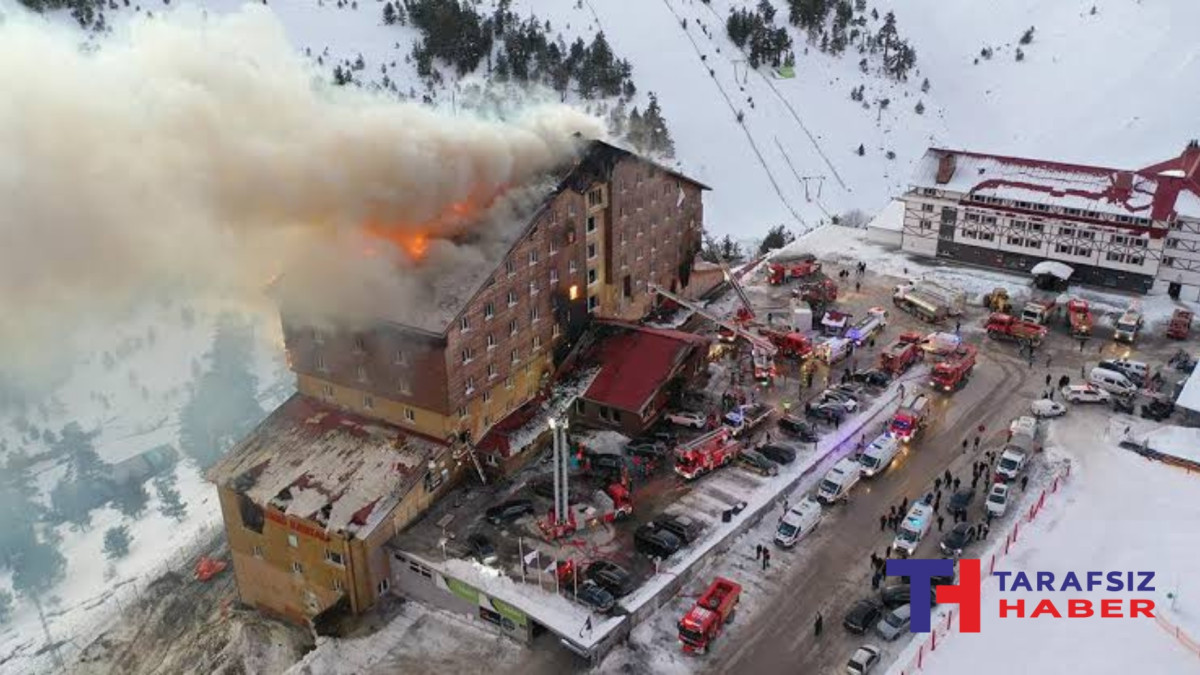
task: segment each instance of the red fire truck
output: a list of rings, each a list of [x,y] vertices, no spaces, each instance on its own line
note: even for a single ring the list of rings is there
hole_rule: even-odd
[[[923,394],[917,394],[905,403],[895,414],[888,428],[888,434],[902,442],[908,442],[924,427],[929,411],[929,397]]]
[[[726,624],[731,622],[740,598],[741,586],[737,583],[722,577],[717,577],[696,603],[678,623],[679,637],[684,653],[705,654],[711,642],[719,635]]]
[[[1190,332],[1193,315],[1191,311],[1184,309],[1176,309],[1173,314],[1166,333],[1168,338],[1182,340],[1187,338]]]
[[[691,480],[733,462],[741,452],[741,444],[733,438],[731,430],[723,427],[710,432],[677,447],[675,453],[675,472],[687,480]]]
[[[1084,300],[1076,298],[1071,298],[1067,304],[1067,310],[1071,335],[1075,337],[1090,337],[1092,333],[1093,320],[1089,308],[1088,303]]]
[[[786,260],[768,263],[768,282],[772,285],[783,285],[797,279],[805,279],[819,273],[822,268],[821,263],[811,256],[795,260]]]
[[[762,330],[762,335],[768,339],[779,350],[777,355],[787,358],[803,359],[808,357],[813,349],[812,344],[808,337],[800,333]]]
[[[920,359],[922,354],[920,344],[902,337],[886,347],[880,356],[880,368],[894,376],[898,375],[906,371]]]
[[[934,366],[930,383],[931,388],[948,392],[952,391],[964,386],[970,375],[976,362],[977,349],[971,345],[963,345],[954,354]]]
[[[992,313],[988,318],[985,328],[989,337],[999,340],[1011,340],[1029,344],[1036,346],[1040,344],[1047,332],[1046,328],[1038,324],[1025,321],[1006,314]]]

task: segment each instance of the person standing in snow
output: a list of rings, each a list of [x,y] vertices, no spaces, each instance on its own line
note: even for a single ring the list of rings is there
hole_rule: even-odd
[[[814,623],[814,636],[819,637],[822,631],[823,619],[822,615],[818,612],[815,618]]]
[[[943,516],[939,515],[936,520],[938,531],[941,532],[943,531],[943,524],[944,520]]]
[[[1027,475],[1022,477],[1021,484],[1021,489],[1023,493],[1026,490],[1028,481],[1028,477]]]

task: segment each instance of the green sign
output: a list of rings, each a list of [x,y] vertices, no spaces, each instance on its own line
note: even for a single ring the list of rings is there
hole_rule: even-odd
[[[473,604],[479,605],[479,591],[471,586],[450,577],[444,577],[448,589],[454,594]]]
[[[527,617],[522,611],[498,599],[489,597],[490,602],[495,611],[514,622],[518,626],[523,627],[526,625]]]

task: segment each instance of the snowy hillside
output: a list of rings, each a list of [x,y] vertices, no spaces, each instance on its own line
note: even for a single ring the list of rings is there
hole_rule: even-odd
[[[1200,5],[1186,0],[1076,0],[1047,4],[1035,0],[943,2],[939,0],[869,1],[853,14],[867,32],[878,32],[886,12],[895,11],[899,33],[917,51],[916,67],[902,83],[881,75],[878,57],[868,53],[867,74],[860,69],[861,54],[854,42],[838,57],[819,50],[821,39],[788,24],[788,1],[774,0],[776,26],[786,26],[796,57],[795,78],[781,78],[768,66],[748,71],[745,56],[726,36],[725,22],[732,9],[755,9],[757,0],[513,0],[517,16],[535,16],[568,42],[604,31],[617,57],[630,60],[638,93],[631,105],[646,106],[648,92],[656,92],[674,140],[679,167],[715,189],[706,199],[706,226],[717,235],[758,236],[778,222],[802,230],[856,207],[872,214],[905,186],[912,164],[930,144],[1137,168],[1173,154],[1196,133],[1190,112],[1200,104],[1200,90],[1176,85],[1200,78],[1200,50],[1187,32],[1200,22]],[[426,91],[408,56],[420,33],[410,26],[383,25],[381,2],[292,1],[268,3],[299,50],[307,52],[325,73],[364,57],[354,80],[367,85],[388,79],[402,95],[451,105],[464,88],[449,69],[441,68],[445,84]],[[236,0],[192,0],[211,11],[234,11],[242,4]],[[596,114],[607,113],[612,101],[587,103]],[[493,11],[495,0],[475,2],[483,14]],[[133,12],[122,7],[108,23],[118,23]],[[862,86],[861,101],[851,100],[850,91]],[[1028,45],[1018,43],[1032,26]]]

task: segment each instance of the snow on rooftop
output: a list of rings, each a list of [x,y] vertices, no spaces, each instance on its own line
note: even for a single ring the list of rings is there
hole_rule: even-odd
[[[1139,435],[1141,440],[1146,442],[1151,449],[1157,452],[1182,458],[1193,462],[1200,463],[1200,429],[1176,426],[1161,426],[1150,432]]]
[[[1046,260],[1035,264],[1030,271],[1035,276],[1044,274],[1053,276],[1063,280],[1069,280],[1074,271],[1071,267],[1058,261]]]
[[[208,473],[211,481],[232,488],[260,506],[272,506],[293,517],[315,520],[328,530],[367,534],[424,474],[425,463],[433,457],[439,444],[406,433],[398,427],[349,414],[298,393],[277,409]]]
[[[1176,404],[1194,412],[1200,412],[1200,367],[1194,369],[1185,382],[1183,387],[1176,401]]]
[[[867,225],[867,229],[879,229],[898,232],[902,230],[905,206],[903,201],[898,199],[894,199],[875,216]]]

